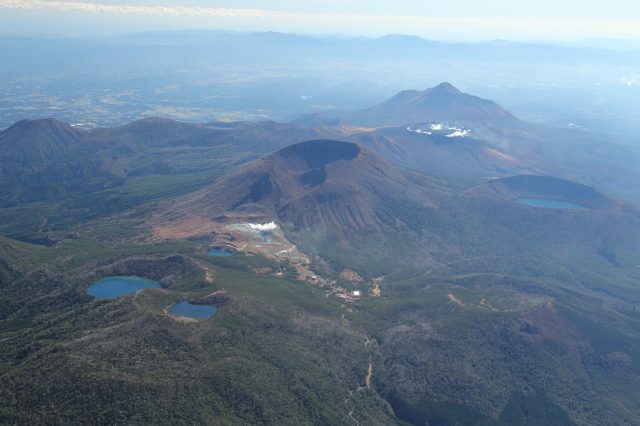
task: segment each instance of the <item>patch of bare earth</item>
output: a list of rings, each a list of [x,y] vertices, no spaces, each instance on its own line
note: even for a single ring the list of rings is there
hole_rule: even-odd
[[[192,237],[207,235],[215,230],[217,226],[215,222],[203,217],[192,217],[164,225],[157,225],[152,228],[154,238],[167,240],[172,239],[182,240]]]
[[[344,269],[340,274],[340,278],[346,281],[349,281],[353,283],[358,284],[364,282],[363,278],[356,272],[352,270],[346,269]]]
[[[488,147],[485,147],[482,149],[484,153],[492,157],[508,162],[514,162],[516,159],[512,156],[508,154],[502,152],[496,149]]]
[[[382,292],[380,286],[384,280],[384,277],[378,277],[373,279],[373,287],[371,291],[374,297],[380,297]]]
[[[447,296],[450,301],[451,302],[460,306],[464,307],[467,305],[464,303],[453,294],[454,293],[449,292]]]

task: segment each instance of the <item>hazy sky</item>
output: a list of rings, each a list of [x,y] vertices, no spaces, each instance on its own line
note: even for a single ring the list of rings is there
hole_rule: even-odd
[[[220,1],[194,0],[173,1],[169,0],[0,0],[0,32],[21,34],[45,33],[64,34],[115,33],[152,30],[215,29],[250,31],[274,31],[378,36],[391,33],[414,34],[429,38],[454,40],[513,39],[542,40],[546,39],[571,40],[586,38],[617,38],[640,39],[640,3],[636,0],[485,0],[456,0],[440,1],[418,0],[326,0],[322,1],[304,0],[224,0]]]

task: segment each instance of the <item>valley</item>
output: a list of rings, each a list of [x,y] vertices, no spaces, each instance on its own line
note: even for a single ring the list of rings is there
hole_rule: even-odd
[[[283,124],[271,121],[197,124],[150,118],[118,127],[81,130],[54,119],[23,120],[0,132],[0,421],[9,424],[368,424],[499,424],[635,424],[640,422],[640,250],[640,215],[636,148],[622,146],[604,161],[602,135],[528,124],[493,102],[466,94],[447,83],[422,91],[404,91],[380,105],[331,117],[313,116]]]

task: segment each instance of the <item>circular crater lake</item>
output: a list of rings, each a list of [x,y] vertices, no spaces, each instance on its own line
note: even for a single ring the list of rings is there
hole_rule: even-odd
[[[588,209],[585,206],[568,202],[561,201],[549,199],[539,199],[523,198],[517,200],[517,203],[528,206],[532,207],[552,209],[568,209],[575,210]]]
[[[189,302],[185,301],[171,305],[168,309],[168,313],[175,315],[193,318],[201,319],[208,318],[214,315],[217,311],[217,307],[213,305],[207,305],[193,304]]]
[[[100,299],[109,298],[117,298],[141,290],[149,288],[161,288],[160,284],[156,281],[151,280],[135,276],[116,276],[112,277],[107,277],[95,282],[87,289],[87,293],[92,296]]]
[[[233,256],[233,253],[230,251],[222,249],[213,248],[208,251],[208,255],[216,257],[226,257]]]

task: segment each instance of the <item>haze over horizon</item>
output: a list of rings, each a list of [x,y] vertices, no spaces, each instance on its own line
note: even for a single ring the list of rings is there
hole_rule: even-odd
[[[311,1],[303,4],[289,0],[271,1],[267,4],[257,1],[190,1],[187,5],[165,0],[112,1],[0,0],[0,33],[16,35],[48,34],[53,35],[105,35],[144,31],[172,30],[215,29],[238,31],[270,31],[312,34],[342,34],[352,36],[378,37],[388,34],[405,34],[440,40],[463,41],[476,41],[498,39],[537,41],[572,41],[594,38],[619,39],[640,39],[640,6],[631,1],[615,0],[604,5],[586,4],[574,0],[537,2],[529,1],[515,3],[501,0],[480,4],[467,0],[459,0],[443,4],[411,0],[392,3],[356,0]]]

